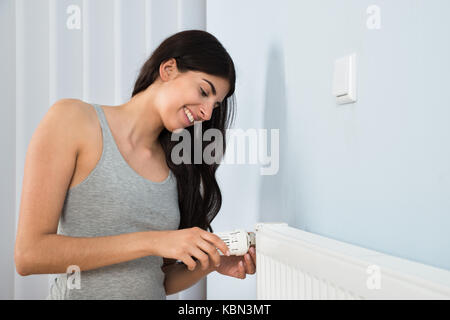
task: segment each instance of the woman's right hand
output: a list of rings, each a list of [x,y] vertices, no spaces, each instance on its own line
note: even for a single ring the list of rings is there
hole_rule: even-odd
[[[155,255],[167,258],[181,260],[188,268],[191,271],[195,269],[196,263],[192,257],[197,258],[200,262],[204,271],[209,267],[210,259],[216,267],[220,264],[221,257],[216,248],[226,255],[229,255],[229,250],[226,244],[221,238],[214,234],[197,227],[187,228],[188,229],[162,231],[158,232],[157,240],[155,244]]]

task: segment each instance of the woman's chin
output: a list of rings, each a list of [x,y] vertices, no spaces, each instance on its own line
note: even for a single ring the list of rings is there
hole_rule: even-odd
[[[186,126],[178,125],[174,125],[176,126],[173,126],[171,130],[169,129],[167,129],[173,133],[177,133],[182,132],[185,128],[186,130]]]
[[[182,132],[185,128],[177,128],[175,129],[174,129],[170,132],[177,134]]]

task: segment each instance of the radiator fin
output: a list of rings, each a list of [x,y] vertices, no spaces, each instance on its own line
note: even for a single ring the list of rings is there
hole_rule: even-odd
[[[364,298],[357,295],[334,284],[328,280],[319,278],[294,266],[289,265],[260,253],[257,257],[258,270],[257,275],[258,297],[261,299],[271,299],[275,300],[280,299],[286,300],[291,299],[314,300],[333,300],[338,299],[345,300],[359,300]]]

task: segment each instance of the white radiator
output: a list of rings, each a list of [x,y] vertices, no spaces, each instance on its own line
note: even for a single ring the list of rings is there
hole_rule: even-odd
[[[290,227],[284,223],[257,223],[256,228],[257,280],[257,299],[415,299],[450,299],[450,271],[445,270],[384,254],[317,235]]]

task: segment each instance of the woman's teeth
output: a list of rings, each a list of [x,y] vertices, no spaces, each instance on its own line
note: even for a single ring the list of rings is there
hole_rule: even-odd
[[[187,116],[189,119],[189,120],[191,123],[194,122],[194,118],[193,116],[188,109],[184,107],[184,111]]]

